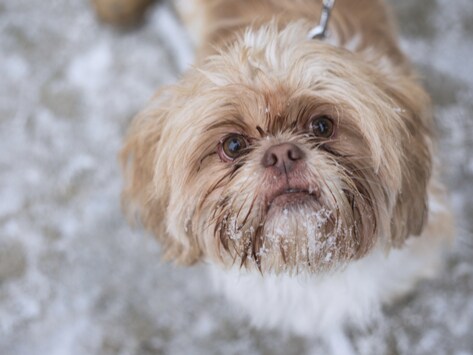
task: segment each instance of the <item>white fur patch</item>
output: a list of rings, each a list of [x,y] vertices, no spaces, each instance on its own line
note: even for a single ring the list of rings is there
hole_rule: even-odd
[[[236,269],[226,271],[216,267],[210,268],[217,290],[246,312],[255,326],[276,328],[309,337],[316,335],[327,337],[331,334],[339,331],[346,325],[366,326],[371,320],[379,315],[383,304],[403,295],[408,292],[419,278],[432,277],[439,266],[445,244],[444,238],[427,236],[411,238],[403,249],[391,251],[387,256],[380,246],[366,257],[349,265],[345,270],[323,275],[301,275],[297,276],[281,275],[262,275],[256,272],[246,272]]]

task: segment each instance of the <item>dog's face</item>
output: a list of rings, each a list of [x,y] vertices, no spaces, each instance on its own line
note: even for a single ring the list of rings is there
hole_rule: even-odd
[[[176,85],[160,93],[152,105],[137,118],[125,146],[123,154],[128,173],[128,185],[124,196],[138,205],[145,225],[154,232],[163,243],[169,257],[188,263],[204,258],[227,266],[257,267],[263,272],[318,272],[336,268],[366,255],[377,242],[387,247],[400,246],[408,235],[420,233],[424,222],[426,191],[430,170],[428,99],[407,73],[397,72],[385,63],[379,68],[344,50],[300,37],[301,29],[295,25],[279,32],[271,26],[247,35],[223,53],[210,58],[202,67],[192,70]]]

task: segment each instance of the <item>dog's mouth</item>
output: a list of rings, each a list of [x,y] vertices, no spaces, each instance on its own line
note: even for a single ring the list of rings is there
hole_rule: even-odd
[[[276,190],[268,199],[267,206],[268,210],[275,208],[284,208],[301,205],[311,200],[317,199],[318,195],[317,191],[305,188],[300,188],[290,187]]]

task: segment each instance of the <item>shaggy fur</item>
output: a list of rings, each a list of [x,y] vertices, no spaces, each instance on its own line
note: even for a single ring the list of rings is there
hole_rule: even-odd
[[[402,268],[396,261],[414,257],[420,244],[433,252],[412,267],[407,267],[403,281],[385,288],[370,287],[374,307],[408,289],[418,277],[432,274],[439,252],[450,234],[450,217],[447,208],[440,208],[428,219],[428,198],[438,206],[445,206],[442,188],[432,177],[432,118],[430,101],[398,47],[391,19],[383,2],[376,0],[337,0],[329,27],[329,37],[324,41],[306,39],[308,32],[318,21],[322,1],[306,0],[195,0],[176,2],[182,17],[189,26],[197,44],[197,63],[179,82],[158,92],[147,108],[135,118],[122,152],[126,184],[123,197],[126,207],[136,207],[143,223],[162,243],[166,258],[188,265],[203,260],[240,273],[261,278],[259,286],[253,288],[256,298],[265,293],[257,287],[273,280],[272,290],[278,294],[278,279],[283,285],[292,276],[305,274],[317,294],[316,280],[330,276],[339,283],[331,289],[342,288],[349,273],[356,272],[349,289],[357,293],[355,279],[363,289],[363,279],[374,281],[368,271],[374,267],[385,271]],[[270,150],[283,144],[295,146],[301,157],[292,169],[283,171],[262,163]],[[247,146],[235,160],[227,161],[221,157],[222,142],[233,133],[247,141]],[[327,117],[333,122],[334,134],[326,138],[314,136],[310,125],[319,117]],[[391,249],[406,250],[402,258],[389,257]],[[343,323],[353,305],[347,301],[347,310],[335,323]],[[230,298],[241,292],[233,290],[228,292]],[[405,242],[416,237],[422,242]],[[317,323],[316,311],[312,320]]]

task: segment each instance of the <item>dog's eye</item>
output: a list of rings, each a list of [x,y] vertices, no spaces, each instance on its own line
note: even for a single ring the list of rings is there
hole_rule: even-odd
[[[311,120],[310,124],[310,128],[315,136],[323,138],[331,138],[334,132],[334,125],[333,120],[326,116],[321,116],[315,118]]]
[[[246,140],[242,135],[236,134],[232,134],[224,139],[219,145],[218,149],[218,153],[221,160],[226,162],[235,160],[239,156],[240,156],[248,144]]]

